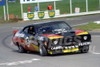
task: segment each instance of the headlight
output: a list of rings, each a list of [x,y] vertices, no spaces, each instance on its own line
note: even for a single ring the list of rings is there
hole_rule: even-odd
[[[59,41],[55,40],[52,42],[56,45],[59,43],[57,42]]]
[[[82,37],[85,39],[83,40],[87,40],[88,37],[86,36]]]

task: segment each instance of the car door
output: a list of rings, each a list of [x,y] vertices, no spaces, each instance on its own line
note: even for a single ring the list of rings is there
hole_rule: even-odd
[[[30,26],[26,27],[23,31],[23,32],[25,35],[25,39],[27,46],[29,49],[29,50],[34,51],[38,51],[38,45],[34,38],[35,36],[35,31],[34,26]]]

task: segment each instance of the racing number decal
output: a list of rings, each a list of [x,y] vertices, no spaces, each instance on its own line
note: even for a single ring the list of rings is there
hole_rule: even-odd
[[[16,33],[15,36],[18,37],[24,37],[24,34],[20,33],[22,34],[18,33]]]

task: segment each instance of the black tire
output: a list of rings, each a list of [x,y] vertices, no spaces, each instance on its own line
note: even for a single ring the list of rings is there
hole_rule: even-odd
[[[39,52],[41,56],[46,56],[47,55],[47,51],[45,47],[43,45],[39,45]]]
[[[87,46],[83,46],[81,50],[81,53],[87,53],[89,50],[89,45],[85,45]]]
[[[25,53],[26,51],[20,44],[18,47],[18,52],[21,53]]]

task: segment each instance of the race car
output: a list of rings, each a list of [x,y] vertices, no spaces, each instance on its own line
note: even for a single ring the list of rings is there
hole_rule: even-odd
[[[72,29],[72,27],[68,25],[65,21],[53,21],[49,22],[43,22],[35,23],[31,25],[26,26],[22,29],[21,30],[17,30],[13,31],[13,35],[12,40],[14,44],[18,47],[18,51],[21,53],[29,51],[34,51],[32,52],[36,51],[39,52],[41,56],[45,56],[49,54],[53,55],[51,54],[67,53],[77,52],[86,53],[89,51],[89,47],[91,43],[91,35],[87,32],[79,29],[77,30]]]

